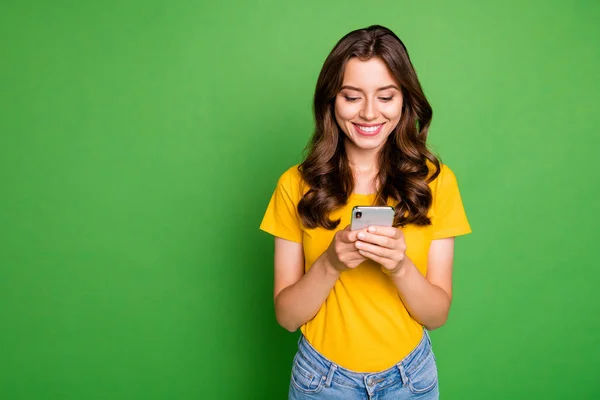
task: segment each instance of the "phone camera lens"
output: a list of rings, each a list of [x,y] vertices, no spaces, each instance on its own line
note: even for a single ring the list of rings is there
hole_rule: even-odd
[[[362,217],[362,212],[358,211],[357,213],[356,211],[356,218],[359,219]]]

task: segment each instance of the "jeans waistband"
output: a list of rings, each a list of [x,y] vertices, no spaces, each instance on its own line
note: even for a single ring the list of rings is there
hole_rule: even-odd
[[[427,330],[423,327],[423,334],[421,339],[417,346],[406,356],[396,364],[385,370],[371,373],[364,373],[353,371],[338,365],[324,356],[313,347],[303,335],[300,336],[298,343],[298,352],[311,362],[313,367],[324,375],[330,375],[337,371],[341,373],[348,378],[359,381],[362,381],[366,375],[376,379],[380,376],[386,376],[392,373],[396,373],[400,372],[404,380],[404,371],[411,369],[411,362],[422,353],[431,349],[431,340]]]

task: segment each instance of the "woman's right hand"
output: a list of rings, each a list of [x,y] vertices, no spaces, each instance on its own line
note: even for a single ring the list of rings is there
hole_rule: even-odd
[[[367,259],[367,258],[361,255],[355,245],[359,231],[352,231],[349,224],[344,229],[337,232],[336,233],[331,243],[326,251],[327,258],[331,266],[339,273],[356,268],[359,265]]]

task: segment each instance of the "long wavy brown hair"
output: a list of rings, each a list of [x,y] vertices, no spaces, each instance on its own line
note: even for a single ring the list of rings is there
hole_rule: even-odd
[[[320,226],[330,230],[336,228],[341,221],[329,219],[329,213],[337,208],[346,204],[355,184],[344,146],[345,134],[337,124],[334,112],[335,99],[342,86],[344,70],[347,63],[354,56],[364,61],[377,56],[384,61],[399,84],[403,97],[403,103],[400,121],[388,138],[379,155],[379,171],[376,179],[378,183],[375,204],[384,205],[390,199],[396,200],[394,226],[404,226],[408,224],[429,225],[431,221],[427,214],[432,202],[432,195],[428,184],[437,177],[440,171],[440,160],[427,148],[426,140],[432,117],[432,109],[424,94],[405,46],[401,40],[389,29],[379,25],[352,31],[339,40],[326,59],[317,81],[313,105],[315,131],[306,149],[307,155],[299,167],[302,178],[309,188],[298,204],[298,211],[303,224],[310,229]],[[427,161],[433,165],[433,170],[428,166]]]

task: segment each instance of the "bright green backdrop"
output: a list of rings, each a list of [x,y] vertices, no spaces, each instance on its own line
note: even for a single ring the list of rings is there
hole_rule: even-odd
[[[453,1],[214,2],[138,0],[134,1],[10,3],[0,6],[0,399],[21,399],[285,399],[296,337],[276,325],[272,308],[272,239],[257,229],[279,174],[299,159],[311,132],[311,97],[322,62],[336,41],[347,31],[375,23],[389,26],[405,41],[434,110],[430,144],[457,175],[474,234],[457,241],[455,299],[449,324],[433,333],[443,399],[591,399],[600,396],[598,230],[599,67],[600,7],[594,1]]]

